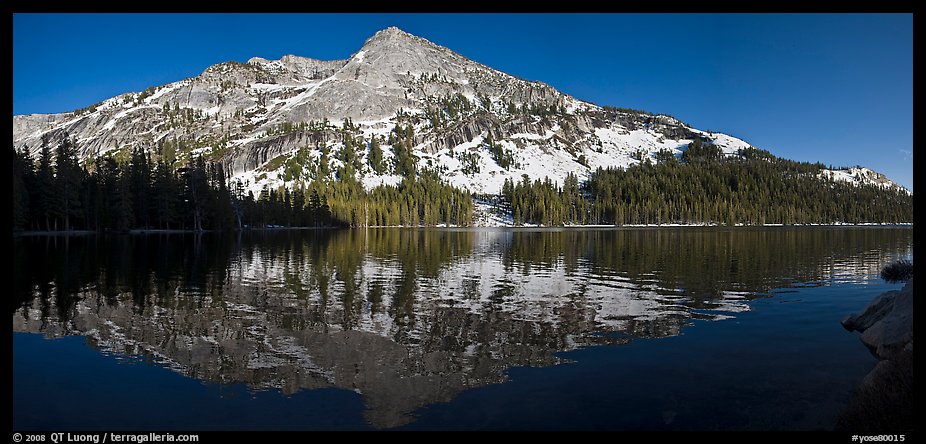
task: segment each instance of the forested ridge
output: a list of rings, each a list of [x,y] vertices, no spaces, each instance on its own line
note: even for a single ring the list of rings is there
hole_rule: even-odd
[[[13,230],[58,231],[66,230],[125,231],[136,229],[186,230],[233,230],[251,227],[285,226],[292,227],[350,227],[384,225],[416,226],[445,224],[465,226],[472,222],[473,202],[470,194],[443,183],[434,171],[408,171],[397,186],[382,185],[367,191],[358,180],[351,162],[345,162],[336,172],[336,179],[330,179],[327,172],[292,188],[263,189],[257,196],[245,190],[238,181],[229,184],[221,163],[206,161],[203,156],[193,157],[182,163],[170,162],[162,154],[154,161],[150,153],[138,148],[126,156],[112,153],[79,163],[74,143],[67,137],[53,149],[44,142],[36,160],[24,149],[13,151]],[[409,159],[399,156],[397,162],[414,165]]]
[[[13,151],[13,230],[68,230],[123,231],[134,229],[226,230],[268,226],[323,227],[471,225],[475,208],[471,194],[444,183],[436,171],[419,167],[411,148],[411,128],[396,127],[388,141],[395,148],[391,167],[403,177],[397,186],[382,185],[366,191],[357,176],[363,166],[356,151],[365,145],[347,136],[337,157],[342,161],[332,180],[329,176],[326,147],[317,166],[302,152],[287,160],[284,173],[292,177],[308,176],[292,188],[264,189],[256,197],[236,182],[230,184],[221,164],[193,156],[181,164],[139,149],[123,155],[110,154],[87,160],[83,165],[77,160],[75,143],[66,137],[55,148],[44,142],[35,160],[25,148]],[[554,226],[581,224],[712,224],[905,223],[912,222],[912,195],[898,189],[838,181],[822,175],[823,164],[789,161],[752,147],[728,157],[719,148],[696,139],[679,158],[668,150],[625,169],[596,169],[583,181],[571,173],[561,187],[548,178],[507,179],[493,209],[511,215],[514,225],[531,224]],[[385,168],[380,142],[374,138],[368,145],[368,167],[378,171]]]
[[[843,182],[821,175],[826,166],[818,163],[797,162],[776,157],[767,151],[754,148],[742,149],[737,155],[727,156],[715,146],[695,140],[679,158],[669,151],[658,152],[655,163],[648,158],[625,169],[618,168],[596,169],[580,187],[576,176],[569,174],[561,188],[551,181],[524,177],[516,182],[509,180],[503,186],[501,204],[503,211],[510,211],[515,225],[527,223],[551,226],[567,224],[718,224],[727,225],[867,223],[913,223],[913,196],[900,189],[886,188],[873,184]]]

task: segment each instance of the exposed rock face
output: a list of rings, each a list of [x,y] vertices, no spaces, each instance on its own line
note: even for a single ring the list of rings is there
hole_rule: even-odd
[[[913,386],[913,351],[902,351],[890,359],[880,361],[859,385],[849,406],[840,414],[836,426],[838,430],[857,432],[909,431],[914,429],[916,422],[914,418],[915,408]]]
[[[332,130],[348,118],[360,127],[363,142],[386,136],[395,125],[414,126],[414,152],[453,179],[452,184],[478,192],[499,193],[503,175],[518,181],[524,173],[536,179],[545,175],[560,184],[569,172],[581,177],[599,167],[625,167],[665,149],[680,155],[690,141],[700,137],[731,154],[750,145],[734,137],[696,130],[670,116],[623,109],[603,108],[574,98],[540,82],[524,80],[489,68],[439,45],[391,27],[373,34],[349,59],[327,61],[289,55],[275,61],[253,56],[247,63],[231,61],[210,66],[201,75],[138,92],[130,92],[67,114],[13,116],[13,147],[26,147],[36,155],[44,139],[53,146],[66,136],[73,138],[82,159],[90,159],[117,150],[145,149],[157,158],[165,144],[174,144],[178,165],[195,153],[223,163],[226,171],[255,193],[265,186],[297,186],[262,165],[279,156],[290,156],[307,144],[313,150],[322,144],[336,149],[344,140]],[[481,143],[489,137],[513,151],[517,167],[501,168]],[[479,173],[466,172],[451,150],[461,146],[483,152],[477,159]],[[875,172],[832,173],[845,180],[892,183]],[[365,166],[358,171],[365,184],[381,183],[384,178]],[[358,158],[366,158],[365,144],[359,144]],[[382,143],[387,159],[393,150],[390,144]],[[277,137],[286,124],[289,137]]]
[[[913,280],[911,279],[901,290],[885,292],[875,298],[861,314],[856,316],[851,315],[840,321],[847,330],[862,332],[860,339],[879,359],[889,359],[897,353],[905,349],[912,350],[913,336]]]
[[[851,402],[841,414],[836,425],[837,429],[854,431],[913,430],[913,278],[901,290],[885,292],[875,298],[861,314],[848,316],[840,322],[848,331],[862,331],[860,339],[880,361],[859,385]]]

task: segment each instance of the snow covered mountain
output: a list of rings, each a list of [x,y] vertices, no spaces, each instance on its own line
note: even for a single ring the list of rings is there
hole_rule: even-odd
[[[436,44],[391,27],[376,33],[347,60],[322,61],[290,55],[274,61],[255,57],[246,63],[228,62],[211,66],[198,76],[137,92],[126,93],[74,112],[13,116],[13,145],[39,151],[43,138],[54,144],[67,135],[76,142],[81,159],[143,147],[157,157],[164,156],[176,163],[198,154],[223,163],[231,178],[257,194],[264,187],[292,186],[309,176],[284,174],[287,160],[299,154],[307,159],[299,167],[324,159],[329,162],[328,171],[336,171],[341,161],[322,152],[335,152],[344,145],[343,127],[365,142],[355,147],[363,165],[358,173],[367,188],[401,181],[391,168],[378,175],[367,163],[370,141],[380,136],[386,164],[396,155],[387,137],[397,125],[414,126],[413,152],[418,158],[418,167],[437,170],[450,183],[477,193],[499,194],[505,179],[549,177],[560,185],[569,172],[582,178],[597,167],[627,167],[667,149],[678,156],[696,137],[714,144],[730,155],[751,145],[730,135],[697,130],[670,116],[599,106],[566,95],[543,83],[520,79],[480,64]],[[882,175],[863,168],[823,172],[834,179],[901,187]]]

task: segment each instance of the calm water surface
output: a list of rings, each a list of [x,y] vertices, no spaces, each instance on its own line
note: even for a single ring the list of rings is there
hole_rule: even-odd
[[[421,230],[289,231],[231,234],[14,238],[13,345],[13,429],[106,429],[447,429],[802,430],[831,428],[855,386],[876,362],[856,337],[840,328],[839,318],[862,309],[879,292],[900,287],[878,280],[878,269],[892,258],[912,258],[912,228],[791,228],[777,227],[592,230]]]

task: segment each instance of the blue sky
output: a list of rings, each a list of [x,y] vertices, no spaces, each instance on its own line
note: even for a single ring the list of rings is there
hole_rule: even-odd
[[[367,37],[386,26],[397,26],[494,68],[532,80],[540,80],[578,98],[599,104],[637,108],[672,115],[697,128],[726,132],[783,157],[842,166],[864,165],[879,171],[912,190],[913,86],[913,14],[401,14],[13,14],[13,114],[65,112],[120,94],[195,76],[212,64],[230,60],[245,61],[254,55],[272,59],[291,54],[321,59],[344,59],[360,48]]]

